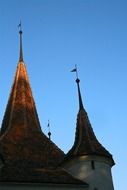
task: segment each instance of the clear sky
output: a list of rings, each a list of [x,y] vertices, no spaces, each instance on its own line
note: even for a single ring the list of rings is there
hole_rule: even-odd
[[[21,18],[23,29],[23,44],[24,58],[26,65],[42,128],[46,135],[48,131],[47,126],[48,119],[50,120],[52,139],[65,153],[70,149],[73,144],[78,106],[77,92],[74,73],[69,73],[77,63],[81,84],[81,90],[84,104],[95,133],[98,139],[113,155],[116,164],[113,168],[112,171],[115,190],[122,190],[126,188],[127,172],[127,149],[125,149],[127,141],[127,85],[125,84],[127,81],[127,0],[0,0],[0,92],[0,117],[1,123],[3,117],[19,57],[19,42],[18,25]]]

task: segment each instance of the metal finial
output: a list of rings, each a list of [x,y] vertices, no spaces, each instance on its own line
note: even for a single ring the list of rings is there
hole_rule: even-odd
[[[79,86],[80,81],[78,77],[78,73],[77,66],[76,64],[75,67],[71,72],[75,72],[76,74],[76,81],[78,90],[79,102],[79,107],[80,111],[82,109],[84,109],[81,95],[80,88],[80,84]]]
[[[80,111],[82,109],[84,109],[83,104],[82,98],[80,90],[80,84],[79,86],[80,81],[77,77],[76,81],[78,90],[79,102],[79,107]]]
[[[22,32],[22,28],[21,19],[20,22],[18,26],[19,30],[19,33]]]
[[[23,61],[23,55],[22,42],[22,32],[23,34],[22,30],[22,26],[21,21],[20,21],[19,25],[18,25],[20,37],[20,49],[19,62]]]
[[[51,139],[51,134],[50,127],[50,123],[48,119],[48,125],[47,126],[49,130],[48,134],[50,141]]]

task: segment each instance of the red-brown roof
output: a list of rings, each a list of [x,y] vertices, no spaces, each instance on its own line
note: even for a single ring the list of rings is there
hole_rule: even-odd
[[[48,167],[55,166],[63,159],[64,153],[50,140],[45,136],[41,129],[37,113],[36,108],[32,94],[28,77],[25,64],[23,62],[19,62],[16,73],[14,81],[8,102],[5,113],[4,118],[2,123],[0,141],[0,149],[4,158],[9,164],[16,163],[22,164],[26,167],[30,166],[28,165],[43,166]]]
[[[15,129],[17,132],[17,138],[20,138],[21,134],[21,130],[23,132],[24,129],[29,131],[41,131],[40,125],[36,109],[34,101],[32,94],[28,77],[25,64],[23,62],[19,62],[15,76],[14,82],[12,87],[8,103],[6,109],[2,125],[1,130],[1,135],[10,130]],[[18,135],[18,129],[20,133]],[[14,132],[13,135],[15,135]]]

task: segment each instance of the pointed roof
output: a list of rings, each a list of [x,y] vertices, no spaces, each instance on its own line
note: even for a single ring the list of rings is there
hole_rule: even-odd
[[[75,135],[75,139],[74,144],[68,153],[66,154],[65,159],[66,160],[71,159],[77,156],[90,155],[96,155],[110,158],[112,160],[112,164],[114,165],[114,161],[111,154],[100,144],[95,135],[88,117],[87,113],[84,108],[82,99],[80,90],[80,86],[79,85],[80,81],[77,77],[76,81],[78,90],[79,104],[79,111],[77,117],[76,131]]]
[[[20,130],[20,134],[21,132],[21,130],[25,130],[41,131],[39,120],[38,118],[36,109],[30,86],[28,77],[25,64],[23,62],[19,62],[17,68],[13,84],[10,95],[8,103],[6,109],[2,125],[1,130],[1,135],[5,133],[8,133],[10,129],[13,130],[16,128],[16,130]],[[18,126],[23,126],[20,128],[16,126]]]
[[[27,72],[26,67],[23,61],[22,38],[22,31],[20,31],[20,52],[19,61],[16,72],[10,95],[4,116],[1,129],[0,136],[0,150],[2,153],[3,158],[5,158],[7,163],[12,164],[18,164],[27,167],[28,165],[33,167],[34,165],[38,166],[42,166],[49,167],[55,166],[64,158],[64,153],[50,140],[45,136],[41,129],[35,104],[30,85]]]

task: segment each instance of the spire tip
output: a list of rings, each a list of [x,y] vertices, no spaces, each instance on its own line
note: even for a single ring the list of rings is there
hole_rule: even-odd
[[[20,22],[18,26],[19,32],[21,35],[22,33],[22,28],[21,19]]]
[[[19,24],[20,25],[18,25],[20,37],[20,49],[19,62],[21,62],[22,61],[23,63],[23,55],[22,42],[22,32],[23,34],[22,29],[21,20]]]
[[[79,86],[80,80],[78,77],[77,65],[75,65],[75,68],[70,72],[76,72],[76,81],[78,90],[79,102],[79,107],[80,111],[82,109],[84,109],[81,95],[80,88],[80,84]]]

